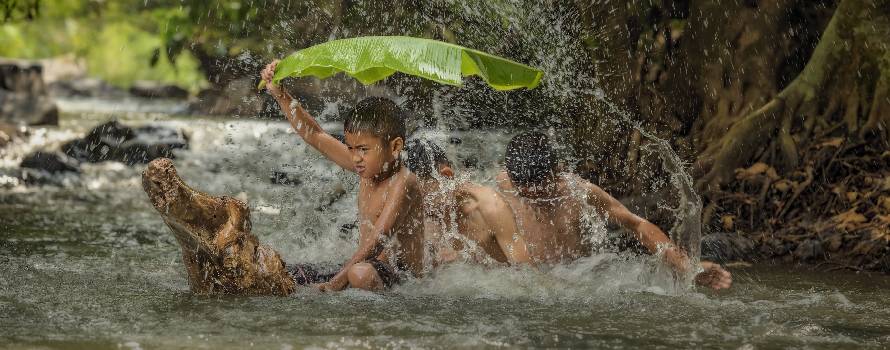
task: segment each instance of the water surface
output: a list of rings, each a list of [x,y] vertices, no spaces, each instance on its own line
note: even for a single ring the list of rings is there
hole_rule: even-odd
[[[735,284],[731,290],[718,293],[675,285],[649,258],[607,251],[545,272],[521,268],[489,269],[463,265],[451,266],[426,279],[411,281],[383,294],[355,291],[325,294],[304,289],[289,297],[194,296],[189,292],[177,244],[149,203],[140,186],[141,167],[104,163],[84,166],[82,176],[67,178],[64,186],[27,187],[8,183],[0,192],[0,342],[2,348],[296,348],[399,348],[482,347],[709,348],[881,348],[890,342],[890,279],[883,275],[845,272],[820,272],[791,266],[734,267]],[[288,262],[342,262],[355,248],[355,232],[340,228],[355,221],[355,180],[321,160],[319,155],[302,144],[283,122],[246,120],[212,120],[145,114],[122,115],[126,124],[152,123],[183,128],[191,135],[191,149],[178,153],[177,165],[185,181],[201,191],[239,196],[251,205],[255,232],[262,241],[278,249]],[[106,114],[65,114],[61,127],[37,130],[28,144],[13,145],[0,164],[7,172],[27,150],[55,146],[107,118]],[[478,182],[491,178],[508,135],[497,131],[456,135],[464,140],[459,146],[445,143],[456,158],[474,154],[482,171],[473,172]],[[283,165],[298,165],[302,182],[299,186],[272,185],[268,174]],[[327,208],[318,208],[340,186],[348,193]],[[454,135],[432,131],[431,136],[446,140]]]

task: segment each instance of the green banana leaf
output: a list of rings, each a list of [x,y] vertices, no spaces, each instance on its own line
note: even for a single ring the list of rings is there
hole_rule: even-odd
[[[541,70],[494,55],[448,43],[427,39],[399,36],[375,36],[335,40],[295,52],[278,63],[272,83],[278,83],[282,78],[293,77],[314,76],[323,79],[340,72],[347,74],[367,85],[383,79],[398,71],[432,80],[444,84],[459,86],[462,84],[462,77],[475,75],[480,77],[496,90],[510,90],[520,88],[533,89],[538,85],[543,74]],[[260,82],[261,89],[266,83]]]

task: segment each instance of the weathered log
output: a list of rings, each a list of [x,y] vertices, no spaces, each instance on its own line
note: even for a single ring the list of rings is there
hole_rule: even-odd
[[[191,189],[179,177],[171,160],[160,158],[151,162],[143,173],[143,188],[152,204],[175,236],[182,249],[183,258],[192,292],[199,294],[278,295],[286,295],[295,291],[295,283],[278,253],[269,247],[260,244],[256,236],[252,234],[248,206],[235,198],[213,196]]]

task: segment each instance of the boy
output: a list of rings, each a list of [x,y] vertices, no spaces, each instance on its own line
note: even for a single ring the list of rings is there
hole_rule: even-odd
[[[370,98],[360,101],[344,122],[345,144],[325,132],[310,114],[279,86],[271,84],[277,60],[266,66],[260,75],[266,82],[266,89],[274,97],[293,128],[302,139],[336,164],[348,171],[355,172],[360,178],[358,199],[360,240],[358,250],[329,281],[321,280],[315,287],[324,291],[336,291],[349,287],[370,290],[378,290],[396,283],[403,273],[421,276],[424,256],[423,198],[415,176],[401,164],[400,153],[404,145],[405,129],[402,114],[394,102],[383,98]],[[316,282],[309,278],[303,278],[309,282]]]
[[[546,135],[535,132],[519,134],[512,139],[507,148],[505,158],[506,171],[498,175],[497,180],[500,196],[472,194],[464,195],[463,216],[467,218],[468,234],[473,234],[478,242],[495,242],[502,246],[510,263],[556,263],[574,260],[590,253],[591,247],[583,240],[582,233],[583,221],[582,212],[587,205],[592,206],[611,222],[619,224],[633,233],[635,238],[652,253],[662,250],[666,261],[675,271],[682,274],[691,268],[689,259],[658,227],[627,210],[621,203],[597,186],[573,174],[558,173],[556,158]],[[731,275],[718,264],[701,262],[702,271],[695,276],[696,283],[718,290],[731,287]]]
[[[507,263],[518,260],[507,256],[524,251],[524,241],[512,234],[517,231],[511,215],[498,215],[510,212],[506,203],[497,192],[490,188],[469,182],[455,182],[451,161],[435,143],[424,139],[414,139],[407,143],[407,164],[410,170],[416,174],[425,198],[425,229],[429,246],[428,253],[432,260],[430,266],[436,266],[454,261],[458,258],[458,252],[463,252],[467,261],[475,263]],[[486,217],[491,219],[486,223]],[[456,232],[453,224],[457,225]]]
[[[456,260],[458,255],[454,248],[458,243],[453,239],[449,239],[446,234],[451,228],[451,201],[448,189],[444,186],[440,180],[453,179],[454,175],[452,165],[442,149],[430,140],[418,138],[407,141],[405,148],[407,157],[406,166],[417,178],[424,200],[424,230],[425,234],[427,266],[433,267]]]

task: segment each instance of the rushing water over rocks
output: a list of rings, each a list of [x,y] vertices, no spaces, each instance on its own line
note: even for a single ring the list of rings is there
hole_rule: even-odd
[[[81,175],[65,177],[60,186],[28,186],[10,183],[0,193],[0,331],[0,347],[43,346],[70,348],[214,347],[221,348],[378,347],[487,347],[540,346],[615,348],[658,347],[768,348],[773,347],[880,347],[890,341],[890,314],[886,295],[890,282],[884,275],[821,274],[781,267],[736,268],[733,289],[718,293],[679,286],[651,258],[608,249],[566,265],[539,270],[524,267],[494,268],[457,264],[435,271],[429,278],[413,280],[380,295],[353,290],[325,295],[305,288],[288,297],[201,297],[190,294],[178,244],[140,190],[141,168],[106,162],[82,165]],[[343,262],[355,248],[355,180],[321,159],[321,155],[305,146],[281,121],[213,120],[140,113],[120,114],[128,125],[152,124],[182,129],[190,136],[190,149],[176,150],[177,167],[184,179],[202,192],[236,196],[250,204],[254,233],[290,262]],[[423,133],[446,147],[460,170],[476,181],[490,184],[509,134],[501,131],[448,132],[434,129]],[[106,121],[108,114],[64,114],[60,128],[37,129],[26,143],[12,144],[0,164],[4,171],[17,166],[22,156],[37,149],[55,147],[86,132],[88,127]],[[299,168],[300,184],[288,186],[271,183],[269,175],[285,164]]]

